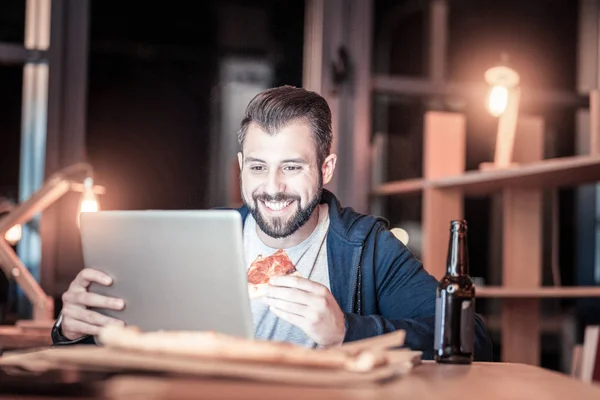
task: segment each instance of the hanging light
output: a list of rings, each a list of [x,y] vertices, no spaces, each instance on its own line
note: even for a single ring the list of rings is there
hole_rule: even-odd
[[[521,92],[520,83],[520,77],[517,72],[508,66],[508,55],[503,53],[499,64],[489,69],[485,72],[484,77],[489,87],[486,102],[486,108],[491,115],[498,118],[494,159],[493,163],[485,162],[480,165],[480,169],[487,169],[491,168],[498,169],[511,167],[514,163],[512,159],[519,112]]]
[[[506,111],[510,97],[511,91],[518,87],[520,79],[519,74],[510,67],[503,65],[495,66],[487,70],[484,75],[486,81],[490,87],[488,91],[486,106],[488,111],[492,116],[497,117],[501,116]]]

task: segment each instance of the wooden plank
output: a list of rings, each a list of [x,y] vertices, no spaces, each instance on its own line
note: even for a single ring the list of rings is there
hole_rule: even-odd
[[[416,178],[414,179],[410,179],[398,181],[389,182],[381,184],[375,187],[371,195],[374,196],[399,195],[414,194],[419,194],[425,189],[426,185],[426,180],[421,178]]]
[[[446,268],[450,221],[463,218],[463,207],[462,194],[458,191],[445,191],[433,189],[427,189],[424,194],[423,201],[423,242],[422,259],[425,269],[438,280],[445,274]]]
[[[559,314],[552,316],[545,315],[540,318],[540,333],[544,334],[545,333],[555,335],[564,335],[565,325],[571,323],[570,316]],[[486,329],[490,332],[502,332],[502,319],[500,315],[487,315],[484,317]]]
[[[345,30],[348,35],[348,50],[352,57],[352,72],[353,90],[347,92],[352,94],[350,113],[347,117],[353,121],[351,135],[346,136],[349,132],[342,132],[344,141],[352,140],[351,151],[352,155],[347,164],[341,163],[344,168],[351,171],[345,189],[349,201],[349,205],[359,212],[367,213],[369,209],[369,201],[368,194],[370,190],[369,180],[370,176],[370,152],[372,115],[371,114],[371,93],[370,84],[371,80],[372,38],[373,23],[372,18],[374,11],[374,0],[352,0],[344,2],[346,8],[344,14],[348,19],[349,25]]]
[[[507,188],[541,188],[572,187],[587,183],[600,181],[600,156],[585,156],[577,156],[556,158],[539,161],[524,163],[518,166],[500,170],[470,171],[464,174],[432,180],[428,183],[433,187],[442,188],[462,189],[467,195],[486,195]]]
[[[580,156],[562,157],[532,162],[500,170],[470,171],[463,174],[456,174],[441,178],[428,180],[418,179],[413,179],[388,182],[377,187],[373,192],[378,195],[387,195],[411,193],[420,191],[427,187],[439,189],[461,189],[465,195],[474,195],[481,196],[500,191],[505,188],[542,188],[573,187],[589,183],[600,181],[600,156],[578,155]]]
[[[542,221],[541,204],[542,200],[541,191],[537,190],[506,190],[503,199],[503,259],[502,266],[503,284],[508,287],[524,289],[530,289],[539,286],[541,282],[541,265],[542,261],[541,226]],[[539,300],[508,299],[502,303],[502,361],[509,362],[518,362],[535,365],[539,364],[540,350],[539,325]]]
[[[535,188],[505,188],[502,197],[502,271],[503,285],[508,288],[521,289],[531,289],[540,287],[542,272],[542,190]],[[539,299],[506,299],[502,304],[502,361],[538,365],[540,357],[540,344]],[[543,138],[544,130],[543,119],[532,117],[520,117],[515,146],[514,162],[527,163],[543,158]]]
[[[8,326],[0,326],[0,350],[21,349],[48,346],[52,344],[50,333],[50,329],[45,330],[24,330],[18,327]]]
[[[503,282],[505,287],[530,289],[539,287],[541,283],[541,271],[542,221],[541,208],[542,196],[540,190],[505,190],[503,198]]]
[[[558,372],[521,364],[481,363],[466,366],[456,365],[442,365],[426,361],[406,376],[381,384],[362,388],[350,387],[328,388],[318,388],[302,385],[260,384],[255,382],[235,381],[219,379],[200,379],[176,377],[146,376],[119,376],[109,380],[104,387],[107,398],[114,399],[139,398],[166,399],[231,399],[260,400],[268,398],[311,399],[317,400],[358,399],[409,399],[438,400],[442,396],[449,399],[458,398],[465,400],[479,399],[484,396],[488,400],[513,399],[543,399],[554,400],[571,399],[600,399],[600,387],[583,383]]]
[[[484,286],[476,288],[476,296],[480,298],[573,298],[596,297],[600,297],[600,287],[591,286],[589,287],[550,287],[528,288],[524,288]]]
[[[429,180],[463,173],[465,169],[466,155],[466,137],[465,118],[462,114],[432,111],[425,113],[424,136],[424,162],[423,169],[425,179]],[[463,218],[463,197],[460,191],[425,188],[423,196],[423,241],[422,258],[425,269],[439,280],[445,272],[449,234],[449,224],[450,220]]]
[[[521,363],[533,365],[538,365],[540,358],[540,340],[539,335],[540,331],[539,320],[539,300],[520,300],[508,299],[503,302],[502,307],[502,330],[501,332],[502,344],[501,360],[505,362]]]

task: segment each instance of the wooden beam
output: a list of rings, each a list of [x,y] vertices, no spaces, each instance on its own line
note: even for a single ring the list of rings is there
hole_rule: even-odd
[[[465,171],[466,131],[466,123],[464,115],[455,113],[430,111],[425,113],[424,134],[424,160],[423,171],[426,180],[461,174]],[[463,218],[463,197],[461,192],[457,190],[443,190],[426,187],[424,191],[423,222],[423,247],[422,256],[424,267],[438,279],[444,274],[446,262],[449,236],[449,224],[450,220]]]
[[[508,289],[535,289],[541,286],[542,264],[542,190],[538,188],[529,189],[504,189],[502,199],[502,270],[503,286]],[[540,360],[540,344],[539,299],[506,299],[502,304],[502,362],[517,362],[538,365]],[[543,159],[543,146],[544,124],[541,118],[520,116],[519,120],[515,145],[515,161],[521,163]]]

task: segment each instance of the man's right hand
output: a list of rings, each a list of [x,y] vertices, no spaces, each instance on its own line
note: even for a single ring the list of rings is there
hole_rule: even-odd
[[[88,292],[88,288],[92,282],[107,286],[111,285],[112,281],[111,277],[100,271],[88,268],[84,268],[76,277],[70,285],[68,290],[62,296],[63,305],[62,312],[61,334],[69,340],[74,340],[85,335],[95,335],[99,333],[100,328],[109,324],[116,324],[125,325],[122,321],[109,317],[88,309],[88,307],[96,307],[116,310],[120,310],[124,308],[124,302],[122,299],[112,298],[93,293]]]

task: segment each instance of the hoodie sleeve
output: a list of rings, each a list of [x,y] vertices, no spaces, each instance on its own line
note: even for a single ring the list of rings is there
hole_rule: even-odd
[[[432,359],[434,355],[435,302],[437,285],[437,280],[424,269],[422,265],[405,246],[383,227],[376,233],[374,264],[378,305],[379,311],[378,315],[368,315],[368,316],[346,313],[346,334],[345,341],[353,341],[395,331],[401,329],[406,331],[405,345],[414,350],[422,350],[424,359]],[[493,361],[492,345],[481,316],[475,315],[475,349],[474,360],[479,361]]]

